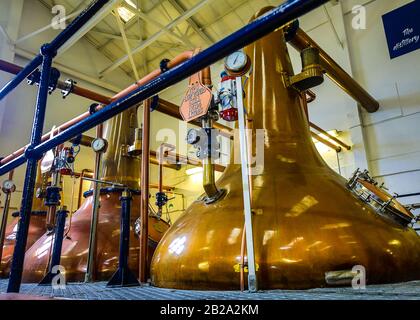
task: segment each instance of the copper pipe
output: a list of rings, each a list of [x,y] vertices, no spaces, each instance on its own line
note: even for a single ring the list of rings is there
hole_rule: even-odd
[[[94,181],[93,188],[93,200],[91,220],[90,228],[88,258],[85,278],[85,282],[90,282],[94,280],[96,276],[96,272],[97,240],[97,231],[99,218],[100,196],[100,184]],[[96,180],[100,180],[100,172],[102,156],[102,152],[96,152],[95,159],[95,167],[93,175]],[[96,128],[96,138],[102,138],[103,134],[103,124],[99,124]]]
[[[74,118],[57,127],[53,130],[47,133],[42,136],[41,141],[42,142],[49,140],[51,135],[55,135],[60,132],[63,131],[68,128],[86,118],[91,114],[88,112],[86,112]],[[19,156],[23,154],[26,149],[29,145],[25,145],[25,146],[21,148],[9,155],[4,158],[0,161],[0,165],[2,165],[6,164],[14,159]],[[103,108],[105,106],[99,105],[96,107],[96,111],[97,111]]]
[[[86,147],[91,147],[92,141],[93,143],[94,138],[87,135],[82,134],[81,137],[79,144]],[[71,139],[68,141],[74,143],[78,138],[79,137],[75,137]]]
[[[89,169],[83,169],[81,173],[80,174],[80,178],[78,194],[78,208],[80,208],[82,201],[83,183],[83,178],[84,178],[86,173],[89,173],[93,177],[92,173],[94,172]]]
[[[290,42],[294,48],[300,51],[308,47],[314,47],[318,49],[320,54],[320,64],[325,70],[330,79],[332,80],[342,89],[360,104],[364,108],[371,113],[377,111],[380,105],[377,100],[376,100],[363,88],[343,69],[311,38],[302,29],[298,28]]]
[[[159,148],[159,158],[158,163],[159,161],[158,180],[158,192],[161,193],[163,192],[163,175],[164,153],[164,149],[165,147],[169,149],[168,151],[170,150],[174,150],[175,146],[172,145],[167,143],[162,143]],[[162,206],[158,206],[158,216],[161,217],[162,213]]]
[[[72,93],[89,99],[93,101],[94,101],[107,105],[112,102],[111,98],[84,88],[75,85],[73,89]]]
[[[347,149],[347,150],[351,150],[351,146],[348,145],[342,141],[333,136],[323,129],[316,125],[311,122],[309,122],[310,127],[314,128],[315,129],[326,136],[330,139],[334,141],[338,144]]]
[[[72,93],[85,98],[105,104],[109,104],[111,102],[110,98],[98,93],[92,91],[88,89],[75,85],[73,87]],[[13,74],[18,74],[23,68],[15,64],[2,60],[0,60],[0,70]],[[57,88],[62,90],[68,88],[65,82],[59,80],[57,84]]]
[[[141,283],[146,283],[148,276],[148,227],[149,205],[149,170],[150,142],[150,110],[151,100],[147,99],[143,104],[143,115],[142,138],[142,147],[141,172],[141,191],[140,214],[141,229],[140,234],[139,270],[139,279]]]
[[[339,146],[335,145],[329,141],[321,137],[317,134],[311,131],[311,136],[320,142],[336,151],[337,152],[341,152],[342,150],[343,149]]]
[[[161,69],[156,69],[141,79],[139,80],[134,84],[128,87],[112,97],[112,101],[119,99],[127,95],[138,88],[139,87],[149,82],[162,74],[162,73]],[[170,69],[176,66],[189,59],[194,55],[194,51],[186,51],[175,57],[175,58],[168,62],[167,66],[169,70]]]

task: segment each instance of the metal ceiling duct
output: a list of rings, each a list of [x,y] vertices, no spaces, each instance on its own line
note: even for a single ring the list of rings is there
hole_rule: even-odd
[[[380,215],[368,205],[350,192],[344,179],[327,166],[316,150],[312,141],[300,94],[285,85],[284,74],[293,75],[283,30],[279,29],[245,48],[246,52],[252,60],[253,70],[246,89],[247,110],[254,128],[265,128],[264,151],[265,159],[263,173],[251,176],[254,242],[258,289],[300,289],[326,286],[336,271],[352,270],[355,265],[365,266],[367,283],[387,283],[420,279],[420,238],[413,229],[399,224]],[[222,200],[206,205],[201,197],[195,201],[171,227],[161,240],[154,254],[151,266],[152,283],[159,287],[183,289],[212,290],[238,290],[240,282],[241,243],[244,226],[244,215],[240,164],[230,164],[216,185],[228,191]],[[266,8],[259,13],[254,18],[266,12]]]

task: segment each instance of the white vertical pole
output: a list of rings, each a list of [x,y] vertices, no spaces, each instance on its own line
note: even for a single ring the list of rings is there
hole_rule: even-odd
[[[246,243],[247,249],[248,271],[248,287],[250,292],[256,292],[257,288],[256,269],[255,264],[254,247],[252,223],[252,217],[249,180],[248,175],[249,171],[248,170],[249,163],[248,162],[248,148],[246,136],[245,119],[243,97],[242,78],[237,76],[236,81],[236,92],[238,112],[239,133],[240,141],[241,164],[243,193],[244,207],[245,221]]]

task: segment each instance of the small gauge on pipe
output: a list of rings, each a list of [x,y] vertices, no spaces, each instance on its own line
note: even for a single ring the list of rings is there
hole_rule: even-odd
[[[14,182],[11,180],[5,180],[3,183],[2,187],[2,191],[5,193],[12,193],[16,190],[16,186]]]
[[[250,69],[251,67],[251,61],[249,57],[242,51],[237,51],[227,56],[224,60],[224,64],[226,71],[230,76],[234,76],[236,77],[245,75]]]
[[[93,150],[93,151],[97,153],[102,152],[102,153],[106,151],[108,144],[106,140],[102,138],[97,138],[93,140],[91,146]]]

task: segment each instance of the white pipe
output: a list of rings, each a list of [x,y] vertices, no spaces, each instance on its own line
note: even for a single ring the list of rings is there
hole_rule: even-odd
[[[241,168],[242,174],[243,195],[245,216],[246,245],[247,247],[248,273],[248,288],[250,292],[256,292],[257,288],[256,267],[255,263],[253,234],[252,223],[252,216],[250,192],[249,178],[248,176],[249,172],[248,153],[248,149],[245,124],[245,117],[244,110],[242,81],[241,77],[236,77],[236,92],[238,112],[239,135],[240,139]]]

